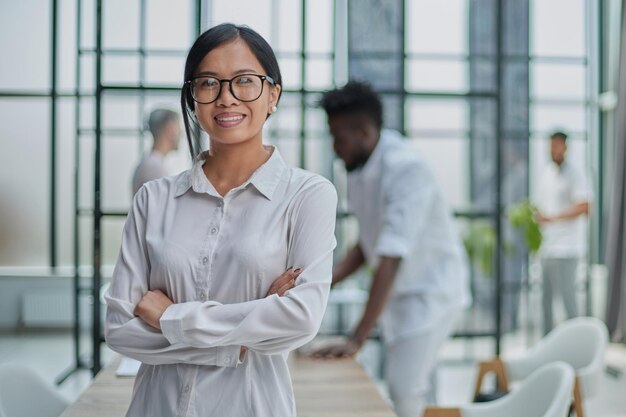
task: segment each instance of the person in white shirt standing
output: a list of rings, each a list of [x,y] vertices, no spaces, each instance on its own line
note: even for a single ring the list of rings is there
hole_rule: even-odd
[[[401,417],[420,416],[430,392],[430,379],[435,367],[438,351],[453,329],[455,321],[470,301],[468,286],[468,265],[464,249],[453,223],[452,216],[432,173],[423,160],[413,153],[398,132],[382,129],[382,104],[378,95],[365,83],[352,81],[342,88],[325,93],[320,103],[326,112],[336,154],[344,161],[348,176],[348,207],[356,217],[359,227],[358,243],[333,270],[333,285],[339,283],[366,263],[373,268],[373,279],[364,314],[351,336],[344,343],[324,348],[314,353],[314,357],[331,358],[351,356],[358,353],[378,320],[386,348],[385,377],[396,413]]]
[[[167,109],[155,109],[150,114],[147,124],[153,138],[153,146],[151,152],[143,157],[141,161],[136,168],[132,179],[133,189],[133,196],[145,182],[169,175],[168,174],[164,161],[165,156],[169,153],[178,149],[181,134],[180,119],[178,113]]]
[[[557,294],[562,298],[568,318],[577,317],[579,313],[576,298],[576,273],[579,261],[586,254],[586,232],[585,217],[589,212],[592,195],[585,175],[566,160],[567,144],[567,135],[562,132],[554,132],[550,138],[550,150],[552,162],[542,175],[536,199],[537,208],[536,219],[542,226],[543,240],[540,250],[543,288],[542,302],[543,306],[543,330],[546,335],[553,327],[553,299]]]
[[[105,340],[108,346],[115,351],[141,361],[127,417],[220,416],[245,417],[296,417],[296,408],[287,362],[288,353],[313,339],[321,324],[331,284],[337,197],[333,185],[321,176],[287,165],[276,147],[263,144],[263,126],[276,110],[282,90],[282,76],[273,49],[258,33],[246,26],[220,24],[199,35],[186,58],[181,104],[193,167],[177,175],[149,181],[136,193],[123,232],[120,252],[106,296]],[[209,149],[201,148],[200,131],[208,133]]]

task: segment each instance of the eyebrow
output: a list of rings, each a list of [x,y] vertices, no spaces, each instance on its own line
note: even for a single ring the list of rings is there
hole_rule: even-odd
[[[241,69],[234,72],[233,75],[248,74],[257,74],[258,72],[257,70],[251,69]],[[218,73],[213,72],[209,71],[202,71],[204,72],[197,73],[196,76],[210,76],[218,78]]]

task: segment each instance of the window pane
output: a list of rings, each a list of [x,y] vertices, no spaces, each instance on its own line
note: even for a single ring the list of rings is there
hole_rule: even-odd
[[[0,99],[0,113],[3,117],[3,122],[0,128],[0,189],[4,198],[0,203],[0,266],[40,266],[48,263],[49,215],[49,172],[49,100],[35,99],[13,99]],[[25,163],[29,166],[26,173],[24,167]]]
[[[531,27],[532,31],[531,42],[532,55],[557,56],[574,56],[581,57],[585,55],[585,38],[586,34],[585,15],[585,0],[533,0],[530,5],[531,11]]]
[[[412,91],[455,92],[463,92],[467,90],[468,81],[467,66],[466,62],[454,61],[445,61],[441,60],[435,61],[413,60],[408,62],[407,79],[407,88]]]
[[[283,131],[287,130],[290,131],[298,132],[300,128],[300,95],[293,93],[283,93],[278,104],[278,110],[270,117],[271,128]]]
[[[102,125],[103,129],[138,129],[144,122],[140,120],[139,105],[139,97],[135,96],[122,96],[104,95],[102,102]]]
[[[194,2],[190,0],[179,1],[161,0],[151,0],[146,2],[147,10],[147,20],[146,37],[147,47],[151,49],[163,48],[188,50],[195,38],[195,11]]]
[[[302,85],[301,69],[300,65],[301,59],[279,58],[279,64],[283,80],[283,89],[300,89]]]
[[[333,49],[332,41],[333,41],[333,0],[316,0],[307,2],[307,11],[306,15],[307,21],[307,33],[306,44],[307,52],[331,52]]]
[[[332,61],[328,60],[307,60],[306,73],[307,80],[306,87],[313,90],[322,89],[330,89],[333,84]]]
[[[134,85],[139,83],[140,60],[140,56],[124,56],[104,55],[102,63],[102,79],[104,84],[119,85]]]
[[[236,4],[229,1],[212,1],[213,8],[211,16],[212,21],[212,25],[228,22],[236,24],[244,24],[249,26],[257,32],[267,40],[270,40],[272,36],[272,13],[271,0],[237,0]]]
[[[132,178],[135,167],[141,156],[137,144],[139,140],[139,135],[133,136],[110,136],[105,134],[102,138],[102,170],[101,174],[102,198],[102,204],[103,210],[125,210],[130,207],[132,192]]]
[[[0,48],[3,52],[0,68],[0,89],[19,90],[27,90],[27,91],[48,89],[50,85],[50,2],[44,2],[33,0],[23,1],[5,2],[0,13],[0,26],[4,34],[0,38]]]
[[[531,129],[535,132],[543,132],[546,134],[555,130],[562,130],[568,132],[578,132],[586,130],[586,108],[584,105],[562,106],[556,106],[536,104],[532,106],[531,113]]]
[[[102,10],[103,16],[102,39],[104,49],[115,48],[135,49],[139,47],[140,9],[140,2],[137,0],[108,0],[103,5]]]
[[[531,96],[534,98],[572,98],[584,100],[586,93],[585,85],[586,67],[582,65],[535,63],[531,65]]]
[[[452,130],[465,131],[468,127],[468,104],[464,101],[458,100],[436,99],[419,99],[409,98],[407,102],[406,122],[409,129],[413,130],[417,129],[430,130],[441,130],[448,131]]]
[[[468,15],[468,7],[467,0],[449,0],[445,1],[435,0],[406,1],[407,16],[406,21],[406,46],[407,52],[414,53],[457,54],[463,54],[467,53]]]
[[[464,138],[438,138],[434,139],[424,138],[411,138],[410,143],[411,147],[424,159],[432,171],[440,187],[443,191],[446,200],[452,209],[466,208],[469,204],[468,193],[468,167],[469,141]]]
[[[301,2],[290,0],[273,0],[278,2],[277,12],[278,10],[277,21],[273,24],[276,35],[272,40],[271,44],[277,52],[297,52],[301,50],[302,29],[301,18]]]
[[[181,56],[173,57],[153,57],[146,57],[146,80],[147,84],[160,85],[172,85],[181,86],[183,82],[184,68],[186,57]]]
[[[68,91],[73,92],[75,87],[76,69],[76,11],[76,1],[70,0],[59,0],[58,7],[62,12],[58,14],[60,30],[58,34],[58,48],[57,71],[58,88],[62,91]]]

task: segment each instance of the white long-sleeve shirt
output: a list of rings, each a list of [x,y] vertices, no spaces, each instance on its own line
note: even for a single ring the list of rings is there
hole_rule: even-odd
[[[555,216],[560,215],[565,211],[580,203],[591,202],[593,195],[586,176],[567,160],[560,166],[552,162],[544,170],[536,197],[536,203],[541,213],[548,216]],[[586,254],[587,232],[587,217],[582,215],[572,219],[555,221],[542,225],[543,240],[539,253],[545,258],[581,258]]]
[[[378,144],[363,167],[348,174],[348,200],[350,210],[354,213],[359,225],[359,243],[368,264],[376,268],[380,256],[403,258],[391,291],[391,297],[381,315],[380,322],[384,338],[389,343],[401,338],[410,336],[438,323],[440,318],[468,305],[470,301],[467,258],[459,236],[454,225],[451,212],[445,201],[432,173],[423,160],[410,149],[398,132],[382,129]]]
[[[318,331],[325,310],[332,274],[332,255],[335,243],[336,192],[331,183],[317,175],[286,165],[275,147],[270,159],[255,172],[247,182],[220,197],[202,170],[203,159],[199,158],[191,169],[173,177],[167,177],[146,183],[136,195],[124,229],[120,254],[106,298],[107,308],[105,335],[107,343],[113,350],[143,362],[136,380],[132,401],[127,416],[173,417],[178,416],[295,416],[295,406],[286,359],[287,353],[309,341]],[[160,321],[162,331],[154,329],[133,314],[133,310],[147,290],[162,290],[175,303],[167,308]],[[289,267],[304,268],[294,287],[283,296],[265,296],[272,282]],[[240,346],[250,348],[243,360],[239,361]]]

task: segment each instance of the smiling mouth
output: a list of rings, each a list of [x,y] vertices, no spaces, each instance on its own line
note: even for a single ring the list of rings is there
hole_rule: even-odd
[[[238,114],[240,115],[230,115],[218,116],[214,117],[214,119],[219,126],[224,127],[232,127],[238,125],[245,117],[245,115],[244,115]]]

